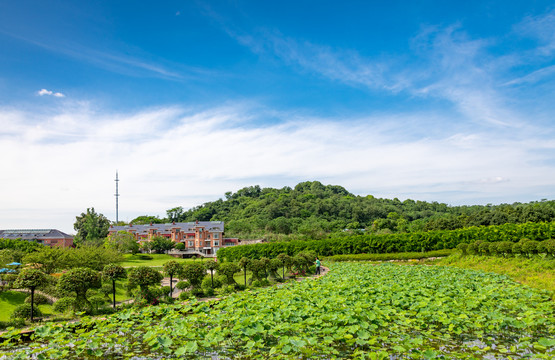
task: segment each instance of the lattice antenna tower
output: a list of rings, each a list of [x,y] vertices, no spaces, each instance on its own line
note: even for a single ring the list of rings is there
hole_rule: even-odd
[[[118,223],[118,199],[120,195],[119,196],[118,187],[119,180],[118,177],[118,172],[116,169],[116,176],[115,180],[116,184],[116,191],[115,195],[116,201],[116,226]]]

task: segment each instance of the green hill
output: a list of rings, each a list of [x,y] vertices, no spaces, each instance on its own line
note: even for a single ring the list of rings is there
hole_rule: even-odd
[[[317,181],[300,183],[293,188],[262,188],[257,185],[226,193],[225,198],[203,204],[186,211],[181,206],[167,210],[167,219],[161,219],[151,216],[144,216],[134,219],[132,223],[159,222],[169,221],[220,220],[226,221],[226,236],[254,237],[264,237],[272,239],[305,238],[322,238],[331,233],[345,231],[375,233],[389,233],[457,229],[472,226],[548,221],[555,221],[555,201],[544,200],[537,202],[494,205],[452,206],[443,203],[407,200],[377,198],[371,195],[357,196],[338,185],[324,185]]]

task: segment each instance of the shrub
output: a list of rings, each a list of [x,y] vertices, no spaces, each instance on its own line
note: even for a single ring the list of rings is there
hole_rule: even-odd
[[[478,245],[478,251],[480,255],[489,255],[490,253],[490,242],[484,241]]]
[[[210,288],[211,290],[212,288],[212,280],[210,276],[208,276],[203,279],[201,286],[205,291]],[[222,286],[221,278],[219,277],[215,277],[213,281],[214,281],[214,288],[218,288]]]
[[[188,291],[184,291],[179,294],[179,300],[184,301],[190,299],[191,295]]]
[[[497,243],[497,253],[504,256],[508,256],[508,255],[512,254],[513,243],[508,241],[502,241]]]
[[[467,255],[468,245],[467,243],[461,243],[457,245],[457,250],[459,250],[460,251],[462,255]]]
[[[33,311],[30,304],[23,304],[21,305],[20,305],[12,312],[11,317],[13,319],[30,319],[31,317],[32,312],[34,316],[42,316],[42,315],[41,311],[37,308],[33,308],[35,309]]]
[[[59,299],[54,303],[53,307],[54,311],[58,312],[59,313],[64,313],[74,309],[75,307],[75,299],[71,297],[64,297]]]
[[[555,239],[545,240],[543,246],[546,252],[550,255],[555,257]]]
[[[175,287],[178,289],[183,290],[187,289],[192,285],[187,281],[179,281],[176,285]]]
[[[187,279],[193,288],[200,287],[202,281],[206,274],[204,266],[201,262],[190,262],[184,264],[181,271],[180,276],[182,278]]]
[[[190,292],[193,296],[198,297],[202,297],[204,296],[204,292],[202,288],[198,287],[197,288],[193,287]]]
[[[142,254],[138,256],[140,260],[152,260],[153,258],[153,256],[144,254]]]
[[[97,294],[90,297],[89,299],[92,308],[95,313],[106,303],[106,300],[104,296],[102,295]]]
[[[34,299],[34,304],[37,305],[47,304],[51,302],[47,297],[41,294],[35,293],[34,296],[33,301]],[[31,302],[31,296],[28,296],[25,300],[24,302],[28,304],[32,303]]]
[[[270,283],[267,279],[263,279],[261,280],[257,280],[253,281],[252,286],[255,287],[262,287],[269,286],[270,284]]]
[[[529,240],[522,244],[522,253],[527,254],[528,256],[539,253],[538,252],[538,249],[539,241]]]
[[[161,288],[160,286],[161,295],[165,296],[169,296],[170,292],[170,286],[162,286]]]
[[[210,297],[214,296],[215,292],[213,288],[210,286],[207,288],[203,288],[203,295],[206,297]]]

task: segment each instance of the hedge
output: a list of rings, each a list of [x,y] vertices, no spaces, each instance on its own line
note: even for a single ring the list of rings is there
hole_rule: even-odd
[[[454,230],[444,230],[423,232],[388,234],[342,235],[333,235],[329,238],[320,240],[276,242],[228,247],[220,249],[217,254],[218,258],[227,261],[237,261],[243,257],[252,258],[259,258],[263,257],[274,258],[282,252],[292,256],[302,251],[309,250],[315,251],[319,256],[328,256],[348,254],[376,253],[423,252],[446,249],[452,249],[461,243],[473,243],[476,239],[490,242],[509,241],[515,243],[524,238],[537,241],[548,240],[555,236],[555,222],[539,222],[541,223],[507,224],[495,226],[471,227]]]

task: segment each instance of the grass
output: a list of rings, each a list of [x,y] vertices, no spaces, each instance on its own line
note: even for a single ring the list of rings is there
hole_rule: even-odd
[[[0,293],[0,321],[9,321],[12,313],[15,309],[19,305],[23,304],[25,299],[29,294],[21,292],[13,291],[4,291]],[[38,305],[40,310],[45,316],[50,315],[53,313],[52,305]]]
[[[539,257],[529,258],[524,257],[512,258],[507,258],[491,256],[482,256],[468,255],[464,256],[457,254],[440,260],[434,264],[479,270],[506,275],[512,279],[522,284],[538,289],[546,290],[550,292],[553,300],[555,300],[555,259],[543,259]]]
[[[180,262],[201,261],[203,260],[190,259],[186,259],[176,258],[166,254],[124,254],[124,261],[120,265],[124,267],[134,267],[143,266],[158,267],[162,268],[165,263],[171,260],[174,260]],[[149,256],[153,259],[148,259]]]

